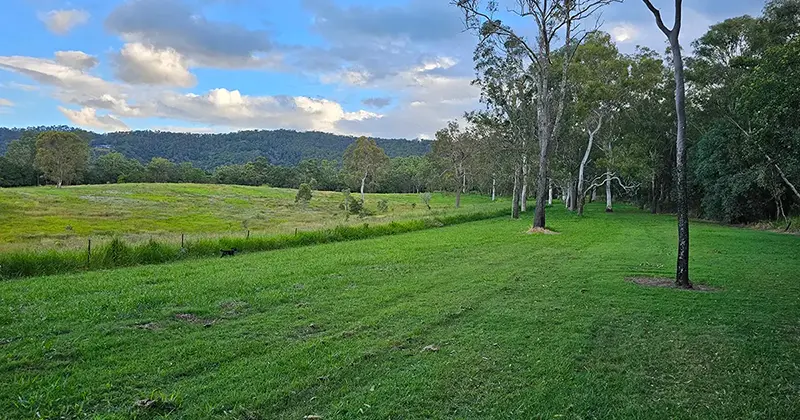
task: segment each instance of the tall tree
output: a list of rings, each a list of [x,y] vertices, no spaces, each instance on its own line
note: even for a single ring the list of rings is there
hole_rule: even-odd
[[[440,163],[445,169],[442,173],[444,175],[450,175],[456,195],[455,202],[455,207],[459,209],[460,205],[461,194],[465,189],[467,172],[469,164],[469,160],[474,150],[475,141],[474,133],[469,130],[462,131],[457,122],[452,121],[448,123],[448,127],[440,130],[436,133],[434,142],[432,146],[432,155],[436,157]]]
[[[89,143],[76,133],[68,132],[47,131],[40,133],[37,137],[35,162],[37,167],[52,181],[60,188],[65,184],[69,185],[79,179],[80,175],[87,169],[89,158]]]
[[[551,144],[559,129],[565,105],[569,66],[574,50],[573,44],[575,35],[580,36],[580,22],[586,19],[603,6],[615,0],[519,0],[510,12],[530,20],[535,31],[535,44],[529,41],[494,16],[498,9],[498,2],[489,0],[484,7],[482,0],[456,0],[452,2],[464,11],[468,27],[478,32],[482,40],[491,37],[496,37],[521,45],[532,63],[531,73],[537,94],[536,101],[536,127],[539,144],[539,162],[536,195],[536,204],[533,224],[533,228],[544,228],[548,183],[548,167]],[[563,49],[565,56],[561,63],[560,72],[553,72],[552,65],[555,51],[554,42],[560,36],[564,41]]]
[[[353,178],[360,180],[360,185],[361,201],[363,202],[365,198],[365,190],[368,179],[375,182],[378,175],[386,169],[390,162],[388,157],[384,151],[378,146],[374,140],[364,137],[360,137],[353,143],[347,147],[343,156],[345,172]]]
[[[642,0],[654,16],[658,27],[666,36],[670,44],[675,82],[675,104],[677,120],[676,155],[677,202],[678,224],[678,251],[676,281],[677,286],[683,288],[691,288],[692,284],[689,278],[689,231],[688,208],[688,186],[686,162],[686,143],[685,138],[686,124],[684,66],[679,38],[682,16],[682,0],[675,0],[675,13],[673,27],[668,29],[662,19],[660,11],[654,7],[650,0]]]
[[[36,167],[35,162],[37,133],[29,130],[23,131],[19,139],[11,141],[8,145],[5,156],[9,164],[13,166],[16,173],[17,185],[37,185],[39,182],[39,177],[41,173]]]

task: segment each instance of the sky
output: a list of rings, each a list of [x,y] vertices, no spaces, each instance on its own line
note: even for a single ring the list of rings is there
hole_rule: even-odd
[[[429,138],[449,121],[479,107],[480,90],[470,84],[474,76],[472,56],[478,38],[464,29],[462,13],[447,0],[2,0],[0,31],[0,126],[69,125],[100,132],[146,129],[192,132],[226,132],[247,129],[289,129],[394,138]],[[663,52],[666,40],[642,1],[628,0],[604,8],[598,22],[624,53],[632,53],[639,44]],[[759,15],[764,3],[757,0],[685,0],[681,41],[686,49],[714,23],[743,14]],[[654,0],[668,23],[672,21],[672,0]],[[523,32],[526,22],[515,22]]]

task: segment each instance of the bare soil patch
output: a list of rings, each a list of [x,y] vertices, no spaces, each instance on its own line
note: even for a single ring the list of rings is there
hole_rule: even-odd
[[[561,233],[557,232],[544,228],[532,228],[526,233],[531,234],[538,234],[553,235],[557,235]]]
[[[193,314],[189,313],[180,313],[175,315],[175,319],[195,324],[201,324],[205,327],[211,327],[215,322],[214,320],[202,319]]]
[[[678,288],[675,283],[675,280],[671,278],[661,278],[639,277],[629,277],[624,280],[646,287],[652,287],[671,288],[690,291],[709,292],[719,291],[721,289],[701,284],[693,284],[691,289],[686,289]]]

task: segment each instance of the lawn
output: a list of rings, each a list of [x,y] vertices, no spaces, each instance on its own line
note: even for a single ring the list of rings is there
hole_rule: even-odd
[[[160,241],[180,242],[180,234],[186,234],[189,238],[245,235],[248,229],[253,234],[283,234],[301,230],[319,230],[342,224],[375,223],[421,218],[430,213],[417,194],[367,194],[366,207],[377,214],[363,218],[353,217],[345,222],[345,212],[338,207],[343,200],[343,193],[317,191],[307,206],[295,203],[296,190],[265,187],[193,184],[109,184],[65,187],[59,190],[53,187],[0,188],[0,252],[21,249],[58,249],[85,248],[89,236],[98,245],[120,235],[130,244],[155,238]],[[496,208],[506,204],[492,203],[486,196],[464,195],[462,213]],[[431,202],[432,211],[453,213],[454,196],[434,193]],[[377,202],[383,199],[388,202],[389,212],[377,212]]]
[[[699,418],[799,418],[800,409],[800,237],[693,222],[691,265],[692,281],[720,289],[712,293],[643,287],[623,280],[629,276],[669,276],[674,272],[676,235],[674,216],[655,216],[624,207],[609,215],[599,206],[590,204],[583,219],[554,206],[548,213],[548,225],[561,235],[526,235],[530,215],[519,221],[502,218],[388,237],[210,259],[4,282],[0,293],[0,412],[9,418],[43,417],[293,419],[316,414],[325,419],[380,418]]]

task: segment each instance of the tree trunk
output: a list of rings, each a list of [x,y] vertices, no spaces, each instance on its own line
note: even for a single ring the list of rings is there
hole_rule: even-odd
[[[606,212],[608,213],[613,212],[612,193],[612,182],[610,169],[607,169],[606,176],[605,184],[606,196]]]
[[[657,203],[658,197],[656,193],[655,183],[656,181],[656,176],[655,172],[653,172],[651,180],[651,213],[656,215],[657,211]]]
[[[361,195],[361,202],[363,203],[365,200],[365,182],[367,177],[367,173],[365,173],[364,176],[361,181],[360,193]]]
[[[579,194],[578,211],[579,216],[583,214],[585,195],[583,188],[584,178],[584,170],[589,158],[595,136],[602,126],[602,116],[598,116],[598,120],[597,127],[593,130],[589,130],[588,143],[585,152],[580,164],[577,188],[577,193]]]
[[[527,210],[528,181],[528,172],[529,170],[527,162],[527,155],[525,152],[522,157],[522,184],[520,202],[521,212],[526,212]]]
[[[548,205],[551,206],[552,206],[553,200],[553,189],[552,180],[549,180],[548,195]]]
[[[512,218],[517,219],[520,217],[519,206],[519,168],[515,166],[513,187],[512,194]]]
[[[596,201],[597,199],[597,194],[596,187],[593,187],[591,191],[591,193],[589,201],[590,203]]]
[[[688,288],[692,287],[689,277],[689,230],[688,207],[688,185],[686,163],[687,153],[685,145],[685,132],[686,124],[685,101],[684,68],[678,36],[679,30],[674,30],[669,38],[672,50],[674,73],[676,85],[675,96],[677,119],[676,160],[677,196],[678,228],[678,251],[676,281],[677,287]]]
[[[496,199],[496,178],[495,174],[492,174],[492,186],[491,201],[495,201]]]
[[[572,185],[571,200],[571,211],[575,211],[578,209],[579,193],[579,192],[577,188],[577,182],[572,182],[571,185]]]
[[[571,206],[572,202],[572,183],[570,180],[567,185],[565,189],[566,191],[565,207],[569,210],[571,211],[572,210]]]

